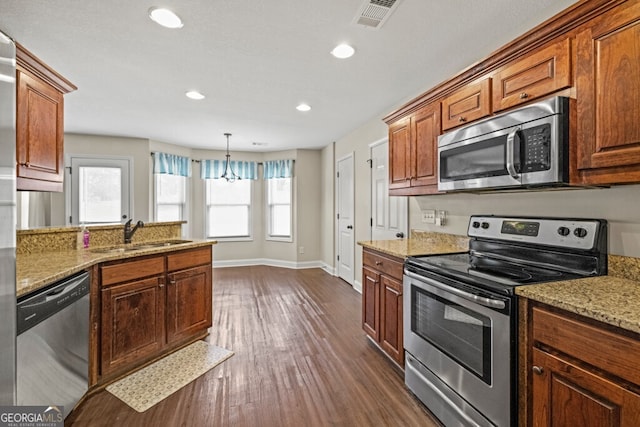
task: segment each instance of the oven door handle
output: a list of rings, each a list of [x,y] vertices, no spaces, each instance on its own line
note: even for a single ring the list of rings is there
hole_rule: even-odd
[[[519,132],[519,129],[516,129],[508,134],[506,145],[506,168],[509,174],[513,179],[518,180],[519,176],[515,169],[515,139]]]
[[[437,288],[486,307],[497,309],[504,309],[506,306],[504,301],[480,296],[452,287],[423,276],[418,275],[409,271],[405,270],[404,274],[419,281],[425,282]]]

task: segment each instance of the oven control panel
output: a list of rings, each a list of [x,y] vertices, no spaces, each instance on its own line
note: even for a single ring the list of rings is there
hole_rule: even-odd
[[[509,241],[519,241],[534,244],[589,250],[594,248],[597,242],[600,221],[595,220],[540,218],[528,218],[485,216],[471,216],[467,233],[469,237],[478,237]]]

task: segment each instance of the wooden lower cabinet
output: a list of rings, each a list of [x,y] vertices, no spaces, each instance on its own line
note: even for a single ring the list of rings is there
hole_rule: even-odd
[[[102,345],[101,366],[103,375],[123,368],[138,360],[144,359],[158,352],[164,346],[164,276],[157,276],[110,287],[102,290]]]
[[[404,367],[402,291],[403,260],[365,248],[363,252],[363,284],[362,307],[362,323],[364,331],[395,361],[400,365]]]
[[[640,425],[640,373],[637,368],[640,362],[640,335],[622,330],[536,303],[529,302],[529,341],[527,361],[528,412],[527,425],[537,426],[573,426],[590,427],[620,426],[628,427]]]
[[[168,273],[166,314],[167,328],[167,342],[172,343],[182,340],[211,326],[212,322],[212,306],[211,265],[205,265],[199,267]]]
[[[98,382],[124,373],[177,347],[204,336],[212,323],[212,267],[211,246],[158,255],[137,257],[104,263],[98,267],[99,275],[101,313],[99,340]]]

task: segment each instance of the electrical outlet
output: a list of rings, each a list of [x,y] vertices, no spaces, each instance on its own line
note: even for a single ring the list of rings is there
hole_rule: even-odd
[[[300,246],[299,249],[299,254],[303,254],[305,253],[305,249],[304,246]]]
[[[438,226],[444,226],[446,223],[447,212],[443,210],[440,210],[436,212],[435,224]]]
[[[422,222],[425,223],[435,223],[436,215],[436,211],[434,210],[423,210],[422,213]]]

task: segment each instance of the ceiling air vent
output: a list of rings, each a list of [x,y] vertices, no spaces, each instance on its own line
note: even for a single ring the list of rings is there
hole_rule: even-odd
[[[358,12],[353,22],[357,24],[376,29],[379,29],[390,16],[397,7],[401,0],[365,0]]]

